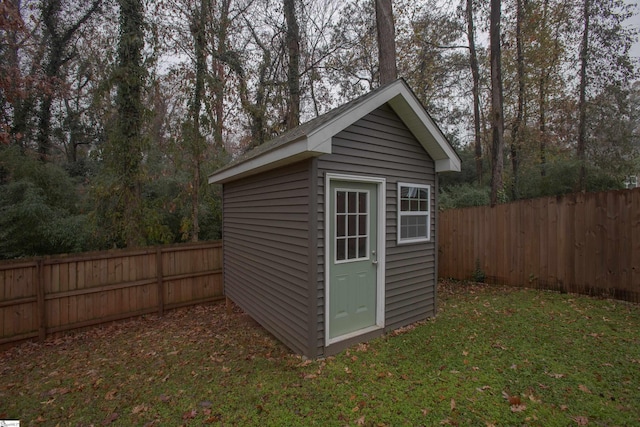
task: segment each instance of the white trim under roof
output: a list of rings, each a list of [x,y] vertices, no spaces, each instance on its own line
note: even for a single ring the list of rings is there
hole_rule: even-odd
[[[355,101],[354,106],[334,118],[311,129],[306,135],[275,147],[247,160],[209,175],[209,184],[223,183],[303,160],[332,152],[332,137],[387,102],[409,129],[434,161],[436,172],[461,171],[460,159],[437,126],[404,81],[400,79],[371,93],[367,99],[362,102]]]

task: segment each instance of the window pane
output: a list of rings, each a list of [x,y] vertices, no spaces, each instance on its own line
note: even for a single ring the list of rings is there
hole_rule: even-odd
[[[401,198],[408,198],[409,196],[409,187],[403,187],[405,186],[401,187]]]
[[[359,204],[359,208],[358,212],[361,213],[366,213],[368,212],[367,205],[367,193],[363,192],[359,193],[358,192]]]
[[[357,238],[348,238],[348,259],[353,259],[357,258]]]
[[[358,235],[362,236],[368,234],[366,228],[367,219],[367,215],[359,215],[358,218]]]
[[[405,212],[408,211],[409,211],[409,201],[405,199],[402,199],[401,202],[401,211]]]
[[[423,200],[427,200],[428,198],[428,190],[425,188],[420,188],[419,191],[419,196],[418,194],[419,199]]]
[[[345,248],[346,240],[344,239],[337,239],[336,242],[336,260],[340,261],[341,260],[345,260]]]
[[[358,258],[363,258],[367,257],[367,238],[365,237],[360,237],[358,240]]]
[[[411,199],[410,206],[410,211],[414,211],[412,212],[418,211],[419,203],[418,205],[418,200],[414,200],[416,199],[412,200]]]
[[[427,204],[428,203],[427,200],[421,200],[420,203],[420,211],[425,212],[427,212],[428,211]]]
[[[356,220],[357,222],[357,215],[348,215],[348,236],[353,236],[357,235]]]
[[[341,216],[340,214],[336,216],[336,220],[337,236],[341,237],[345,236],[346,228],[346,215],[342,214]]]
[[[402,217],[401,220],[401,238],[404,239],[409,237],[408,230],[407,219],[409,218],[405,217]]]
[[[410,216],[406,215],[401,217],[400,226],[400,233],[401,239],[426,238],[427,236],[427,229],[428,225],[427,223],[428,215],[412,215]]]
[[[356,213],[357,211],[357,205],[356,201],[357,193],[355,192],[348,192],[348,200],[347,211],[350,213]]]
[[[345,192],[343,191],[338,191],[336,195],[337,196],[336,207],[336,212],[341,213],[342,213],[346,212],[345,203]]]

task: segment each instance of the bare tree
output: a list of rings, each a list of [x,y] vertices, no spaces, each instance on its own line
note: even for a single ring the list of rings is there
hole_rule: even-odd
[[[392,0],[374,0],[375,2],[378,48],[378,52],[380,75],[380,84],[383,85],[395,80],[397,76],[395,37],[395,30],[392,7]]]
[[[503,178],[504,126],[503,101],[501,66],[501,33],[500,29],[501,11],[501,0],[491,0],[490,17],[490,36],[491,82],[491,116],[492,138],[492,169],[490,202],[491,206],[496,206],[498,199],[498,195],[503,189]]]
[[[43,68],[44,74],[50,79],[54,81],[61,78],[60,73],[61,67],[74,56],[75,52],[68,49],[74,36],[82,26],[100,7],[102,0],[93,0],[88,9],[70,24],[64,25],[66,20],[60,15],[63,10],[63,0],[44,0],[41,5],[41,18],[44,24],[47,49],[47,58]],[[41,160],[45,161],[50,153],[51,145],[50,139],[51,123],[51,108],[53,100],[53,94],[49,92],[43,94],[38,120],[38,150]]]
[[[522,139],[521,127],[523,122],[525,94],[525,69],[523,47],[523,31],[524,11],[523,0],[516,0],[516,50],[517,78],[518,87],[517,106],[517,110],[512,129],[512,138],[510,148],[512,171],[511,194],[513,200],[518,199],[518,189],[520,154],[521,139]]]
[[[481,131],[480,105],[479,94],[479,80],[480,78],[475,39],[475,32],[473,8],[473,0],[466,0],[466,9],[467,31],[469,50],[469,59],[473,82],[472,89],[474,120],[474,144],[476,175],[477,184],[482,184],[483,170],[482,146],[480,129]]]
[[[578,184],[579,190],[585,191],[586,187],[586,160],[585,156],[586,150],[586,112],[587,108],[586,101],[587,75],[587,67],[589,47],[590,11],[590,0],[583,0],[583,30],[580,54],[580,74],[578,110],[579,116],[577,146],[577,156],[580,164],[580,168]]]
[[[288,54],[287,80],[288,96],[286,124],[286,129],[291,129],[299,125],[300,119],[300,31],[296,14],[295,0],[283,0],[284,12],[286,24],[286,42]]]

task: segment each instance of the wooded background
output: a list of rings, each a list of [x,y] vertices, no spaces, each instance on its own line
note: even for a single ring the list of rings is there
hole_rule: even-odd
[[[220,238],[220,189],[206,185],[207,175],[240,153],[364,93],[397,76],[404,77],[462,157],[463,171],[440,178],[441,206],[449,207],[494,203],[582,190],[592,191],[619,188],[640,170],[638,60],[628,52],[639,31],[624,24],[637,9],[621,0],[508,0],[447,2],[402,0],[5,0],[0,3],[0,259]]]

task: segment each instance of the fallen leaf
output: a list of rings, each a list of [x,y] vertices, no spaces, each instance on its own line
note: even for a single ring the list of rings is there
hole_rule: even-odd
[[[557,373],[545,373],[549,376],[553,378],[559,379],[560,378],[564,378],[566,376],[565,374]]]
[[[183,420],[192,419],[196,417],[197,413],[197,412],[194,408],[193,410],[185,412],[182,417]]]
[[[159,397],[159,399],[160,401],[165,403],[168,402],[171,398],[171,397],[165,394],[161,394]]]
[[[491,389],[491,387],[487,385],[484,386],[476,388],[477,391],[483,392],[487,390]]]
[[[138,414],[144,412],[145,412],[149,409],[148,408],[145,404],[135,406],[132,410],[133,415],[134,414]]]
[[[103,425],[107,425],[112,423],[119,418],[119,414],[114,412],[115,413],[112,413],[108,416],[105,419],[102,424]]]
[[[429,414],[430,413],[430,409],[421,409],[422,415],[425,416]]]
[[[105,400],[112,400],[114,399],[117,392],[117,390],[109,390],[105,395]]]
[[[365,425],[365,417],[363,414],[363,416],[357,419],[356,421],[356,425],[363,426],[361,425]]]
[[[587,417],[583,416],[576,416],[572,419],[580,426],[584,426],[588,425],[589,421]]]
[[[578,386],[579,390],[580,390],[586,393],[591,394],[591,392],[585,385],[581,384]]]
[[[451,411],[454,411],[456,408],[456,403],[454,399],[451,399],[450,406]]]
[[[465,350],[462,352],[463,357],[464,356],[468,356],[469,354],[469,352]]]
[[[526,405],[522,404],[517,404],[519,405],[512,405],[510,408],[512,412],[521,412],[525,410],[526,410]]]

